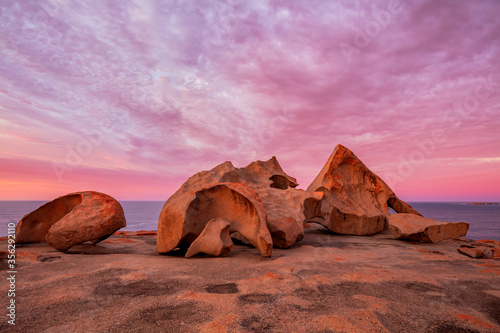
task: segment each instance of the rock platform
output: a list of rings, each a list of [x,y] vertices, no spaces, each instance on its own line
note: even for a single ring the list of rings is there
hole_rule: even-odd
[[[185,252],[176,250],[166,255],[156,254],[156,234],[152,232],[119,232],[95,245],[88,243],[75,245],[63,254],[44,243],[17,245],[16,326],[12,327],[3,320],[0,325],[0,331],[40,332],[316,332],[500,332],[500,261],[496,259],[473,259],[458,253],[457,247],[468,242],[464,239],[447,240],[437,244],[422,243],[395,239],[389,230],[370,236],[334,235],[320,225],[306,225],[304,239],[288,249],[274,249],[272,257],[264,259],[256,248],[238,244],[227,257],[198,256],[184,259]],[[1,270],[7,275],[6,252],[1,252]],[[0,290],[7,290],[7,280],[0,279]],[[0,243],[0,249],[7,249],[5,237]]]

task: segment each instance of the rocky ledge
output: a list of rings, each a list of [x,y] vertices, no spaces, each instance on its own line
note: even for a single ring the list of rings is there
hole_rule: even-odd
[[[500,245],[494,242],[472,242],[465,239],[446,240],[437,244],[398,240],[387,230],[372,236],[335,235],[317,224],[305,226],[305,238],[288,249],[275,249],[271,258],[261,257],[257,248],[236,244],[227,257],[196,256],[189,260],[184,259],[185,251],[175,250],[167,255],[158,255],[156,251],[156,234],[152,232],[119,232],[95,245],[90,243],[78,244],[62,253],[43,243],[17,246],[17,271],[16,292],[17,318],[15,330],[21,332],[146,332],[341,332],[500,332],[500,260],[472,258],[457,253],[458,246]],[[7,270],[6,252],[2,252],[1,269]],[[7,290],[7,279],[0,279],[0,290]],[[0,330],[10,329],[3,320]],[[7,241],[2,239],[0,247],[5,250]]]

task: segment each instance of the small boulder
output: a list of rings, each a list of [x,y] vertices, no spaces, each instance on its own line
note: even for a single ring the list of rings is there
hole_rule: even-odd
[[[16,243],[20,244],[25,243],[47,242],[51,246],[61,251],[66,251],[72,246],[86,241],[90,241],[95,244],[105,239],[119,229],[127,226],[123,210],[119,202],[110,196],[102,193],[91,191],[69,193],[43,205],[34,211],[24,216],[16,227]]]
[[[229,235],[230,226],[230,222],[222,218],[216,218],[209,221],[208,222],[199,237],[194,240],[185,255],[186,258],[190,258],[198,253],[203,253],[214,256],[225,256],[234,249],[234,245]]]
[[[465,236],[469,227],[469,224],[464,222],[442,222],[420,216],[413,214],[401,214],[392,214],[389,219],[389,226],[395,238],[434,243],[440,242],[446,239],[455,239]]]
[[[489,248],[481,246],[474,246],[462,245],[457,248],[457,251],[461,254],[468,256],[472,258],[486,258],[488,259],[493,257],[493,251]]]
[[[468,244],[461,245],[456,249],[459,253],[473,258],[494,259],[500,259],[500,241],[488,240],[479,240],[475,241],[471,240],[467,240]]]

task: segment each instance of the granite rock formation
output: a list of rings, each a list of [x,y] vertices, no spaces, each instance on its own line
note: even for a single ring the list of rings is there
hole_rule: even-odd
[[[187,259],[199,253],[203,253],[215,256],[225,256],[234,249],[234,245],[229,235],[230,226],[231,226],[230,222],[222,218],[216,218],[209,221],[208,222],[199,237],[194,240],[185,255]]]
[[[482,258],[489,259],[493,258],[493,249],[484,246],[480,246],[462,245],[457,248],[458,253],[468,256],[472,258]]]
[[[167,253],[178,247],[185,248],[189,247],[202,233],[209,221],[215,218],[222,218],[230,222],[230,232],[238,232],[260,251],[261,255],[267,257],[272,255],[272,239],[266,224],[266,213],[264,205],[256,193],[248,186],[244,184],[231,182],[217,183],[193,190],[190,179],[165,202],[159,217],[157,236],[157,253]],[[196,180],[199,174],[193,176]]]
[[[442,222],[412,214],[403,214],[394,214],[390,216],[389,221],[390,228],[394,236],[399,239],[412,240],[433,243],[437,243],[447,239],[455,239],[465,236],[469,227],[469,223],[461,222],[454,223],[450,222]]]
[[[269,243],[276,247],[287,248],[303,238],[304,233],[303,224],[305,219],[303,202],[308,198],[315,196],[302,190],[295,189],[297,183],[295,179],[284,172],[274,156],[267,161],[256,161],[243,168],[236,168],[229,162],[223,163],[208,171],[202,171],[190,177],[172,197],[167,200],[160,215],[158,226],[158,238],[157,249],[158,253],[166,253],[177,247],[187,247],[199,236],[209,219],[205,218],[200,224],[194,224],[187,220],[192,218],[188,210],[192,202],[201,190],[226,184],[231,184],[233,190],[246,199],[256,208],[259,222],[253,217],[251,223],[258,223],[257,233],[248,232],[244,234],[234,226],[234,222],[239,219],[246,221],[246,215],[238,214],[227,215],[229,208],[220,209],[212,214],[210,218],[222,217],[229,221],[231,225],[230,229],[231,237],[256,246],[264,257],[272,253],[267,248]],[[218,202],[222,199],[217,196],[214,200],[206,201],[206,206],[219,205],[230,205],[227,207],[241,207],[232,209],[241,209],[245,205],[231,203],[226,197],[224,204]],[[271,235],[271,241],[268,240],[265,231]],[[240,226],[248,224],[248,222],[239,222]],[[246,190],[239,192],[236,187]]]
[[[461,239],[463,244],[459,245],[457,249],[458,253],[467,256],[474,258],[489,259],[500,259],[500,241],[490,240],[475,240]]]
[[[333,232],[341,234],[360,235],[371,235],[382,231],[388,228],[389,206],[399,213],[420,214],[404,201],[400,200],[385,182],[370,170],[347,148],[338,144],[324,167],[308,188],[307,192],[319,192],[322,196],[321,200],[312,199],[305,200],[306,221],[320,223]]]
[[[272,236],[274,247],[283,248],[287,248],[304,238],[304,231],[303,226],[305,218],[304,211],[304,203],[306,199],[316,197],[313,195],[303,190],[295,189],[298,184],[295,178],[291,177],[284,172],[275,157],[273,157],[267,161],[256,161],[243,168],[236,169],[240,177],[240,181],[251,187],[259,196],[263,202],[266,209],[267,217],[267,225]]]
[[[57,198],[43,205],[29,214],[25,215],[17,225],[15,235],[17,244],[27,243],[46,242],[57,250],[65,251],[76,244],[89,241],[95,244],[105,239],[119,229],[126,226],[126,222],[123,210],[120,203],[110,196],[102,193],[90,191],[71,193]]]

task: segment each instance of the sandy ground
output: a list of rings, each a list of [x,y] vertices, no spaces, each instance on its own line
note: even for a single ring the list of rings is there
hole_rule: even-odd
[[[288,250],[274,249],[272,258],[262,259],[256,249],[238,244],[234,252],[223,258],[197,257],[185,259],[181,251],[168,255],[157,255],[155,251],[156,235],[116,234],[98,245],[84,244],[72,247],[67,253],[61,253],[45,244],[34,244],[17,247],[16,301],[16,326],[7,324],[7,259],[1,261],[2,318],[0,331],[39,332],[500,332],[500,260],[472,259],[459,254],[456,249],[458,241],[448,241],[438,244],[427,244],[395,240],[389,231],[370,237],[332,235],[320,226],[307,229],[305,239]],[[6,240],[1,240],[0,249],[7,249]]]

